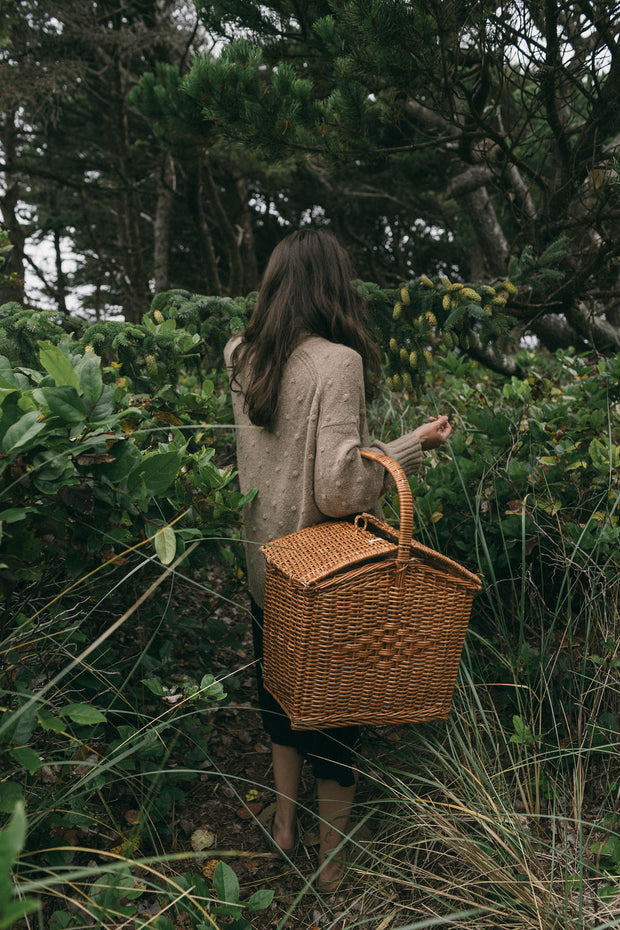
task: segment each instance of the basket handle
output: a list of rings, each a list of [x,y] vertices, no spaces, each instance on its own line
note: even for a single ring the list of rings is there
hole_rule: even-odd
[[[385,455],[372,450],[362,449],[360,451],[362,457],[379,463],[386,469],[394,481],[398,492],[400,509],[400,520],[399,539],[396,560],[398,564],[398,571],[402,572],[410,560],[413,526],[413,502],[411,490],[405,472],[397,462]]]

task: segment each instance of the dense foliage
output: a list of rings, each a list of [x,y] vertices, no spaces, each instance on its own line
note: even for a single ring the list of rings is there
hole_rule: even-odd
[[[415,2],[408,0],[326,0],[299,4],[281,0],[267,4],[248,1],[229,14],[226,4],[196,3],[205,24],[228,40],[220,56],[199,55],[184,85],[204,115],[224,136],[285,163],[293,159],[312,178],[327,218],[347,239],[378,281],[440,271],[482,281],[506,275],[509,260],[528,246],[538,255],[562,235],[569,236],[564,278],[535,299],[526,288],[517,300],[519,319],[551,348],[594,344],[602,351],[616,351],[619,345],[617,276],[619,191],[614,161],[618,154],[620,63],[618,55],[619,10],[613,6],[526,2],[522,4]]]
[[[218,561],[236,584],[242,575],[236,542],[243,499],[235,487],[228,398],[220,365],[222,343],[242,324],[249,301],[201,297],[177,290],[160,296],[141,324],[85,324],[6,305],[2,310],[0,552],[5,622],[1,641],[3,714],[0,735],[5,764],[0,789],[0,809],[13,819],[0,835],[3,868],[13,868],[21,891],[58,894],[64,869],[86,867],[79,846],[102,841],[93,823],[117,796],[141,814],[128,830],[116,824],[121,860],[112,882],[85,868],[91,890],[79,905],[106,926],[111,914],[134,917],[132,860],[167,850],[170,811],[208,758],[213,706],[225,693],[203,660],[236,635],[207,610],[173,606],[173,593],[188,585],[208,604],[216,604],[211,577]],[[438,303],[440,320],[422,335],[439,343],[453,330],[450,283],[428,280],[386,291],[363,284],[386,352],[386,381],[371,409],[373,432],[388,439],[432,412],[449,411],[455,429],[449,447],[432,455],[424,478],[412,480],[418,538],[483,574],[484,587],[474,606],[466,666],[479,683],[503,681],[494,694],[495,739],[505,757],[518,750],[537,777],[520,788],[535,809],[540,792],[555,797],[561,817],[572,803],[594,836],[581,854],[587,882],[613,891],[617,863],[608,760],[617,750],[620,725],[617,700],[619,666],[616,603],[620,565],[620,360],[522,351],[518,362],[526,376],[508,380],[479,368],[458,346],[436,352],[416,391],[394,390],[400,362],[389,349],[389,339],[421,338],[414,321]],[[190,872],[180,877],[192,926],[201,927],[203,903],[217,895],[247,928],[245,913],[269,905],[270,892],[243,905],[234,876],[223,863],[213,886]],[[586,788],[577,799],[563,795],[575,753],[606,794],[596,800]],[[197,636],[201,642],[201,671],[178,677],[179,653]],[[40,884],[36,848],[48,848],[44,861],[57,877]],[[10,903],[14,915],[39,906],[36,899]],[[474,307],[484,311],[491,293],[472,290]],[[174,895],[160,874],[157,893],[163,903]],[[12,886],[5,877],[0,893],[8,906]],[[55,920],[74,925],[70,905]],[[478,313],[462,316],[475,335]],[[140,616],[138,642],[127,623]],[[175,752],[182,752],[183,766],[170,769]],[[49,834],[61,837],[60,849],[49,848]],[[483,832],[475,848],[482,851],[489,840]]]

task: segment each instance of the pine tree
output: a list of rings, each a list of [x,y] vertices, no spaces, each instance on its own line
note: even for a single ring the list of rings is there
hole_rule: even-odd
[[[359,231],[369,227],[374,250],[389,254],[388,266],[418,270],[455,272],[464,280],[498,279],[526,246],[539,256],[565,234],[569,238],[561,283],[551,275],[537,280],[538,292],[526,287],[513,304],[516,316],[551,347],[594,345],[603,352],[619,347],[620,297],[617,275],[620,198],[613,158],[620,129],[620,111],[615,103],[620,90],[619,16],[614,7],[527,2],[518,7],[470,1],[448,4],[435,0],[328,0],[324,2],[259,4],[244,0],[228,15],[226,3],[196,3],[205,24],[228,41],[220,57],[199,57],[184,86],[222,136],[281,162],[292,160],[313,174],[320,204],[330,203],[329,219],[337,230],[339,220],[353,244],[362,237],[360,255],[370,252]],[[382,236],[366,206],[371,197],[381,203]],[[413,256],[435,251],[436,264],[421,267]],[[330,210],[338,197],[341,209]]]
[[[181,285],[203,293],[246,292],[256,285],[257,270],[252,245],[238,244],[237,225],[244,226],[248,195],[243,188],[243,173],[215,151],[206,154],[204,133],[186,134],[183,140],[171,141],[158,133],[152,119],[130,99],[143,74],[151,74],[188,107],[193,103],[177,91],[198,33],[191,7],[184,13],[173,0],[125,0],[121,5],[107,0],[77,4],[63,0],[28,0],[16,10],[9,24],[2,54],[5,77],[0,93],[5,115],[0,126],[0,141],[5,157],[0,207],[14,247],[10,259],[23,282],[23,260],[32,262],[33,246],[45,239],[54,252],[56,262],[42,282],[48,298],[64,313],[69,292],[82,294],[85,309],[94,317],[119,310],[128,320],[138,321],[149,307],[154,292]],[[78,258],[75,270],[65,260],[69,250]],[[21,300],[22,290],[5,295]],[[24,205],[21,218],[16,212],[18,201]],[[29,213],[28,226],[23,222],[24,208]]]

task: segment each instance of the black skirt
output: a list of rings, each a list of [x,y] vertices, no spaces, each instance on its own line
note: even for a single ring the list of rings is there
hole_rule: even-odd
[[[258,700],[264,728],[274,743],[295,748],[310,764],[316,778],[334,780],[343,787],[348,787],[354,784],[355,780],[353,769],[354,757],[359,741],[360,726],[349,726],[316,730],[293,730],[289,718],[278,702],[264,687],[262,671],[263,657],[263,611],[255,601],[251,598],[252,626],[258,694]]]

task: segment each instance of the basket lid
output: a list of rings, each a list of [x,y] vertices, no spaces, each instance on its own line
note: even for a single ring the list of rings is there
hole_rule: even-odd
[[[354,567],[382,556],[396,557],[398,545],[358,525],[344,521],[333,521],[311,526],[275,540],[261,547],[268,565],[274,566],[296,582],[306,586],[329,577],[344,568]]]

